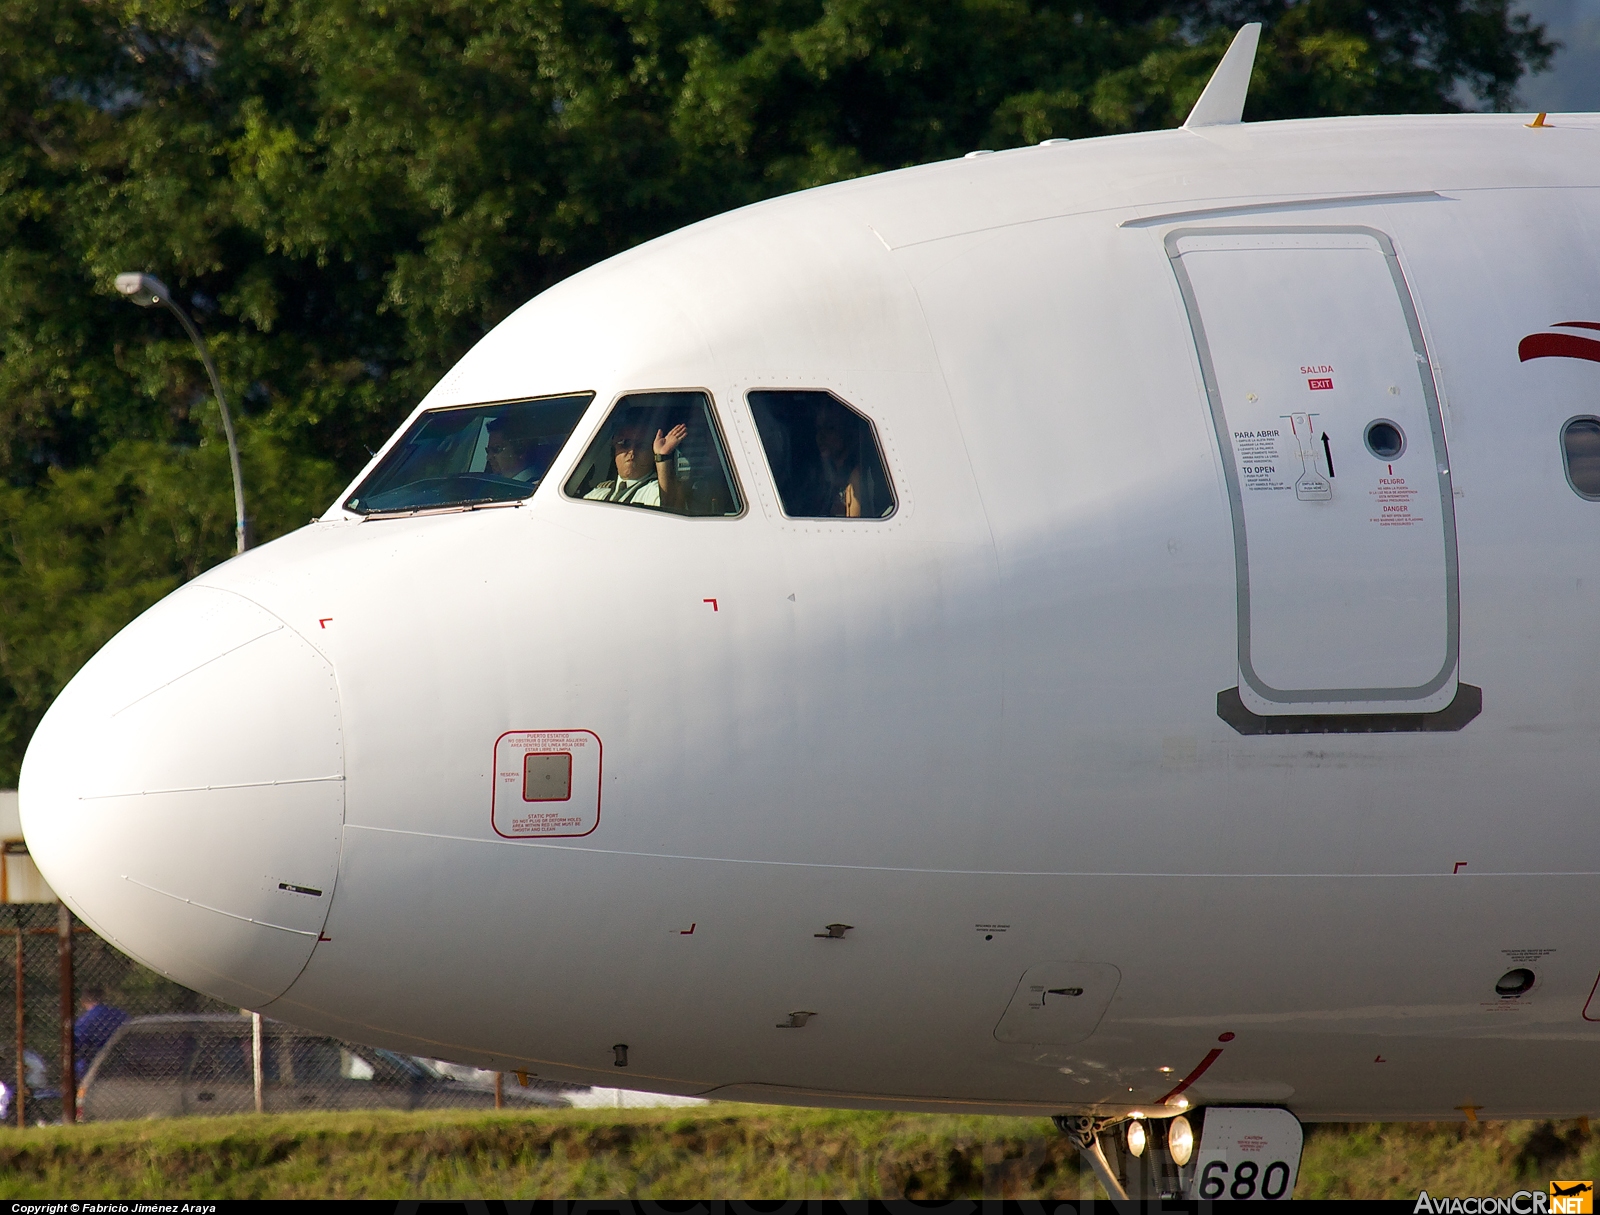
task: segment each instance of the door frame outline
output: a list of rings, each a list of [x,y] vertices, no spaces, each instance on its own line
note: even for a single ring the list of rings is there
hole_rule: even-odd
[[[1386,232],[1363,225],[1274,225],[1241,227],[1183,227],[1167,233],[1163,242],[1179,286],[1195,343],[1227,487],[1233,531],[1236,571],[1238,665],[1241,677],[1264,700],[1286,705],[1418,701],[1441,690],[1458,669],[1460,624],[1457,543],[1453,486],[1437,385],[1415,305],[1394,245]],[[1372,239],[1384,257],[1407,324],[1428,414],[1443,529],[1446,606],[1446,655],[1440,670],[1425,683],[1411,687],[1289,690],[1272,687],[1255,672],[1250,657],[1250,616],[1248,544],[1244,523],[1242,495],[1229,425],[1198,301],[1177,245],[1188,237],[1315,236],[1319,235],[1357,236]]]

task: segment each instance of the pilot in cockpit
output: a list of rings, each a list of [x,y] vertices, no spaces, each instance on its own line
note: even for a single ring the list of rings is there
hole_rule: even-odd
[[[851,449],[850,438],[846,434],[837,409],[819,409],[816,420],[815,439],[819,459],[813,471],[810,488],[815,514],[856,518],[862,515],[862,501],[865,495],[861,465]]]
[[[629,419],[622,422],[613,434],[612,449],[616,477],[597,485],[583,496],[587,499],[680,510],[681,487],[677,478],[676,451],[688,434],[686,425],[681,423],[664,432],[658,428],[652,441],[649,437],[648,427],[640,421]]]
[[[539,470],[533,459],[532,445],[525,437],[514,434],[509,426],[502,421],[491,425],[485,450],[484,471],[510,480],[531,481],[537,476]]]
[[[565,442],[566,432],[540,424],[541,420],[536,414],[532,419],[511,414],[492,419],[487,424],[483,471],[496,477],[536,487]]]

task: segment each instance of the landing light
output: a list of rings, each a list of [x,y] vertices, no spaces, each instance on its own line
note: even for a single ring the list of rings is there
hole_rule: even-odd
[[[1194,1145],[1193,1129],[1187,1118],[1180,1115],[1172,1119],[1168,1128],[1168,1146],[1175,1164],[1181,1167],[1186,1166],[1192,1156]]]
[[[1142,1121],[1134,1120],[1126,1125],[1125,1136],[1127,1148],[1130,1155],[1136,1158],[1141,1157],[1147,1145],[1147,1134]]]

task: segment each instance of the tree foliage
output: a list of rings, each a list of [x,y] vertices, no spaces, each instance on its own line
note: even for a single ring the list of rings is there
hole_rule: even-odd
[[[766,0],[0,0],[0,560],[0,781],[13,780],[27,736],[56,691],[90,653],[143,606],[231,551],[228,467],[202,367],[171,316],[125,306],[109,290],[117,271],[140,268],[162,276],[205,331],[241,419],[246,483],[260,537],[287,531],[318,511],[435,379],[514,306],[581,267],[677,226],[760,198],[873,171],[1059,136],[1089,136],[1180,123],[1240,22],[1267,23],[1247,118],[1266,118],[1508,105],[1520,76],[1546,62],[1552,46],[1504,0],[1237,0]]]

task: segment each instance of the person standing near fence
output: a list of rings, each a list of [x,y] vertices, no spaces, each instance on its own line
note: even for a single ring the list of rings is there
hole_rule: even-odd
[[[76,1080],[81,1081],[95,1058],[120,1026],[129,1019],[129,1014],[114,1006],[104,1003],[104,992],[96,987],[85,988],[80,1004],[81,1012],[75,1021],[73,1030]]]

